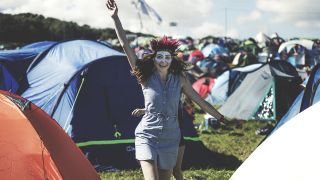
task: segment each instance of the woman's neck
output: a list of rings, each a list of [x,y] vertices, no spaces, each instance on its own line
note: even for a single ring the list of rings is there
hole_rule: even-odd
[[[166,81],[169,73],[168,73],[167,69],[166,71],[159,71],[158,69],[157,73],[158,72],[162,81]]]

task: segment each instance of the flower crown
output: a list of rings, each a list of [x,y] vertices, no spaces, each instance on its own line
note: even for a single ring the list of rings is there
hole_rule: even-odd
[[[164,37],[158,40],[157,39],[153,39],[150,43],[150,45],[152,49],[154,52],[161,51],[167,51],[171,53],[172,55],[176,51],[180,44],[177,40],[174,39],[170,39],[166,36],[164,36]]]

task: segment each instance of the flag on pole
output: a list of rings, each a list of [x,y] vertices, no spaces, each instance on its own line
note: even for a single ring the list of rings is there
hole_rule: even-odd
[[[156,21],[158,24],[162,22],[162,19],[160,15],[151,7],[144,1],[146,0],[138,0],[139,6],[140,4],[140,9],[143,14],[147,15]]]

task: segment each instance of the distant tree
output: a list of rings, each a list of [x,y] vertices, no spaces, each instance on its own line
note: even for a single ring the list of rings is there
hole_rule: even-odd
[[[110,29],[94,29],[87,25],[80,26],[74,22],[61,21],[57,19],[53,18],[46,18],[43,16],[29,13],[25,13],[14,15],[0,13],[0,42],[20,42],[27,43],[47,40],[58,41],[74,39],[91,39],[95,40],[103,36],[107,38],[116,37],[115,32]]]
[[[73,22],[62,21],[55,18],[47,17],[49,18],[43,17],[45,16],[29,13],[24,13],[15,15],[7,14],[0,13],[0,42],[9,43],[17,42],[20,44],[25,44],[33,42],[49,40],[54,41],[61,41],[75,39],[87,39],[98,40],[96,39],[104,40],[117,38],[114,29],[109,28],[103,29],[96,29],[92,28],[88,25],[84,25],[80,26],[77,23]],[[134,33],[139,36],[144,34],[138,33]]]

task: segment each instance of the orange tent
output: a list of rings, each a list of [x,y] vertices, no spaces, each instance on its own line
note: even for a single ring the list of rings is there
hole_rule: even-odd
[[[84,179],[88,180],[95,179],[100,179],[95,170],[79,149],[58,124],[53,120],[43,111],[30,102],[18,96],[0,90],[0,175],[0,179],[66,179],[75,180]]]

